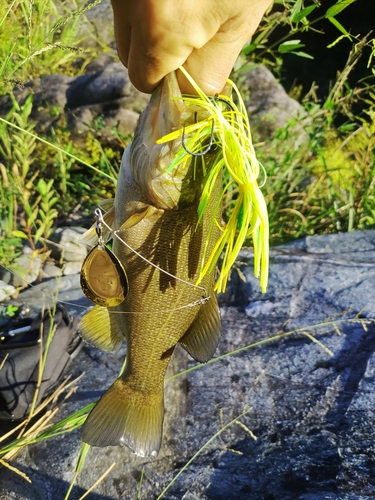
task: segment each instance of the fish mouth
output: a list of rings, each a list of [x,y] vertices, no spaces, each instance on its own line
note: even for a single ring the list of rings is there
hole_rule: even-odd
[[[193,137],[194,133],[185,134],[165,143],[158,143],[159,139],[181,129],[201,119],[197,106],[184,104],[175,74],[171,73],[165,77],[152,96],[149,105],[141,115],[132,141],[129,166],[132,177],[139,191],[149,203],[158,208],[168,210],[179,210],[198,202],[201,196],[205,178],[209,173],[211,161],[217,154],[214,142],[214,127],[212,127],[212,137],[207,140],[207,154],[196,156],[183,149],[183,145],[189,143]],[[184,152],[184,158],[180,165],[171,168],[182,149]]]

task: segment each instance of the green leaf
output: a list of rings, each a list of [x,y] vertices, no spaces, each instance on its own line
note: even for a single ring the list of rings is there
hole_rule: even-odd
[[[279,45],[278,50],[278,51],[282,53],[286,53],[305,46],[305,44],[301,44],[300,41],[301,40],[289,40]]]
[[[12,235],[18,238],[27,239],[28,239],[28,236],[22,231],[18,230],[14,230],[13,232],[12,230]]]
[[[351,42],[352,40],[352,38],[345,28],[333,17],[328,17],[329,21],[340,31],[350,39]]]
[[[39,193],[43,196],[45,196],[46,195],[48,191],[48,187],[47,184],[44,179],[40,178],[38,181],[37,185],[37,189]]]
[[[247,55],[254,51],[257,47],[258,45],[254,43],[252,43],[248,45],[242,50],[242,54],[244,55]]]
[[[315,58],[311,55],[302,51],[293,51],[290,53],[292,53],[300,57],[302,57],[310,59],[314,59]]]
[[[290,13],[292,22],[294,22],[294,17],[300,12],[302,5],[302,0],[296,0],[296,1]]]
[[[346,8],[350,5],[356,1],[357,0],[342,0],[334,5],[328,9],[325,15],[326,18],[330,18],[335,16]]]
[[[38,242],[42,237],[45,230],[45,226],[43,223],[38,229],[33,236],[33,238],[34,242]]]
[[[315,4],[308,7],[307,7],[294,15],[291,20],[293,21],[291,22],[297,23],[310,14],[317,6]]]
[[[51,207],[56,204],[59,200],[59,198],[58,197],[54,197],[50,199],[48,205],[49,203],[49,207]]]

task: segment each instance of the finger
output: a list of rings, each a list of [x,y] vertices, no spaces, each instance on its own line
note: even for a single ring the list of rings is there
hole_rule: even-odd
[[[187,61],[195,49],[190,44],[182,42],[178,35],[170,33],[162,39],[153,43],[145,42],[142,44],[139,40],[141,34],[132,31],[128,61],[128,65],[129,77],[135,87],[142,92],[151,93],[163,78],[165,76],[176,69]]]
[[[202,90],[208,95],[214,95],[221,92],[231,72],[237,58],[247,38],[246,36],[228,41],[224,40],[220,33],[213,37],[203,48],[193,50],[186,61],[183,66]],[[190,94],[195,92],[188,81],[180,71],[177,75],[180,88],[182,93]]]
[[[135,87],[142,92],[151,93],[165,76],[176,69],[186,61],[193,49],[187,46],[183,47],[179,46],[179,52],[174,54],[171,50],[156,48],[156,44],[153,45],[153,49],[147,50],[140,50],[139,37],[133,30],[130,44],[128,60],[128,71],[130,80]],[[176,41],[171,41],[169,45],[171,47],[176,46]]]
[[[217,32],[203,47],[193,50],[184,64],[185,68],[202,90],[208,95],[214,95],[221,92],[244,45],[253,34],[257,27],[265,11],[269,4],[269,0],[263,0],[256,3],[255,9],[253,4],[249,3],[247,11],[243,11],[238,15],[227,20],[220,28]],[[182,93],[193,93],[192,87],[180,71],[177,76]]]
[[[130,46],[131,32],[131,17],[127,15],[126,6],[127,5],[125,1],[112,0],[112,6],[114,17],[114,26],[117,51],[120,59],[123,64],[128,67],[129,50]]]
[[[177,2],[164,1],[159,3],[149,2],[143,5],[143,12],[140,4],[133,6],[131,13],[131,30],[130,43],[126,40],[121,50],[121,59],[126,62],[132,83],[140,90],[144,92],[151,92],[165,75],[175,70],[186,61],[195,48],[203,47],[208,40],[213,37],[219,28],[221,20],[217,16],[207,15],[203,16],[199,21],[195,22],[196,16],[193,3],[186,2],[183,7]]]

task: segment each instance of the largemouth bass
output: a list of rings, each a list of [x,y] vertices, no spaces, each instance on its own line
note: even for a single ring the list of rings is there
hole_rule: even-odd
[[[197,209],[205,179],[215,152],[199,157],[187,156],[187,160],[177,168],[169,169],[174,157],[181,148],[181,137],[165,144],[156,144],[158,139],[197,120],[197,110],[182,101],[176,78],[174,73],[165,78],[152,95],[149,106],[140,117],[131,145],[126,149],[122,161],[113,208],[106,203],[106,222],[116,233],[112,250],[126,271],[128,282],[128,293],[124,301],[116,307],[96,306],[84,316],[80,324],[80,331],[86,341],[102,350],[115,352],[126,338],[127,354],[124,372],[101,398],[89,415],[82,431],[82,441],[94,446],[126,445],[139,456],[156,456],[161,446],[164,408],[164,377],[176,344],[180,342],[192,357],[201,362],[209,361],[216,349],[221,329],[220,314],[214,290],[214,269],[209,271],[196,287],[204,258],[211,253],[220,235],[219,216],[220,212],[221,178],[217,179],[214,191],[199,223]]]

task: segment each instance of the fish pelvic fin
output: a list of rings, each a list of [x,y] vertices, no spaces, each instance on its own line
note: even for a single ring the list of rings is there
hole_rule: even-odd
[[[206,304],[202,305],[195,319],[180,341],[181,344],[188,353],[195,359],[200,362],[206,362],[211,359],[215,352],[219,341],[221,330],[221,318],[216,295],[213,292],[210,299]]]
[[[126,379],[118,378],[101,398],[90,413],[83,427],[81,438],[87,444],[100,447],[124,445],[130,448],[132,452],[142,457],[156,457],[160,449],[162,437],[162,430],[164,411],[164,401],[162,389],[159,394],[148,394],[137,391],[128,384]]]
[[[111,314],[110,310],[105,307],[96,305],[89,312],[84,315],[79,324],[78,330],[85,341],[103,351],[110,352],[115,352],[120,348],[125,336],[125,326],[119,322],[118,318],[119,314],[113,313]]]
[[[114,199],[112,198],[110,199],[102,200],[99,204],[100,208],[101,208],[106,212],[103,216],[104,221],[110,229],[108,229],[104,224],[102,227],[102,235],[104,242],[108,241],[112,238],[112,234],[111,230],[115,229],[115,216]],[[97,225],[95,222],[80,238],[80,243],[87,245],[91,247],[97,244],[98,236],[96,230]]]

